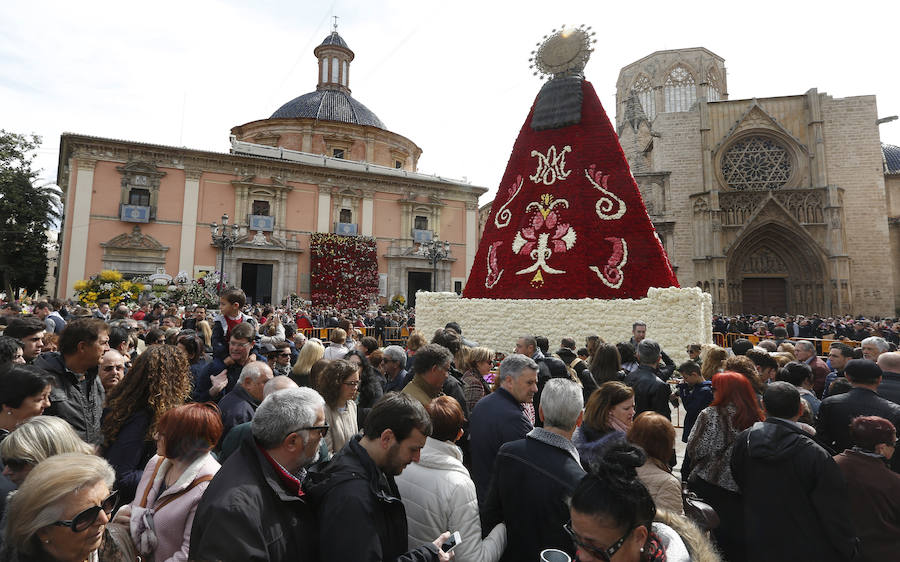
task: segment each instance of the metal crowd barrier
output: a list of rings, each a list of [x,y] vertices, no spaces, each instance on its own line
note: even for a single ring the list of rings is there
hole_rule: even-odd
[[[410,334],[409,328],[405,327],[385,327],[380,329],[373,327],[363,327],[359,328],[355,327],[363,336],[371,336],[376,338],[382,346],[395,345],[405,346]],[[301,328],[297,330],[302,333],[308,338],[317,338],[325,342],[330,340],[331,333],[336,328]]]

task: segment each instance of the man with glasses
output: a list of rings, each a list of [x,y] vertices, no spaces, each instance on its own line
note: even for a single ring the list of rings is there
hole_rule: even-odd
[[[316,560],[317,537],[315,512],[301,486],[308,465],[317,460],[321,438],[329,428],[325,425],[324,400],[317,392],[309,388],[288,388],[269,395],[258,407],[251,425],[251,433],[244,438],[238,450],[230,456],[210,483],[197,508],[191,532],[189,556],[190,560]]]
[[[217,401],[233,389],[240,375],[241,371],[246,364],[257,359],[251,352],[256,330],[252,324],[245,322],[234,327],[227,345],[228,355],[224,358],[214,358],[196,381],[196,385],[192,394],[192,400],[202,402],[212,400]]]
[[[264,344],[263,348],[267,346],[272,349],[266,349],[267,359],[275,376],[289,376],[291,373],[291,346],[287,341],[278,343],[273,346],[270,344]]]
[[[504,521],[507,527],[507,546],[501,561],[539,560],[541,550],[548,548],[556,548],[574,555],[571,538],[563,531],[563,526],[569,519],[568,498],[585,475],[578,452],[571,440],[572,434],[583,420],[583,399],[581,387],[571,379],[555,378],[545,383],[538,413],[545,426],[532,429],[523,439],[504,444],[497,454],[491,485],[482,512],[482,527],[488,529]]]
[[[431,419],[419,401],[405,394],[393,392],[385,395],[376,403],[365,419],[364,433],[353,437],[321,472],[311,472],[303,487],[316,504],[319,527],[319,560],[340,560],[353,561],[374,560],[447,561],[451,557],[439,548],[450,535],[447,531],[432,542],[408,551],[408,525],[405,510],[394,479],[412,462],[418,462],[420,452],[432,430]]]
[[[112,390],[124,377],[126,371],[125,367],[126,361],[124,356],[114,349],[111,349],[104,354],[100,364],[100,379],[105,392],[109,394]]]
[[[428,344],[419,349],[416,353],[413,367],[415,374],[410,382],[403,388],[402,392],[418,400],[423,406],[427,406],[431,400],[443,394],[442,389],[449,373],[452,356],[449,350],[439,344]]]

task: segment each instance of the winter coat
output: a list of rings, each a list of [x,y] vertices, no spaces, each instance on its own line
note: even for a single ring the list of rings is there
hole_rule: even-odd
[[[833,457],[847,482],[850,507],[848,517],[853,521],[860,540],[860,555],[856,560],[862,562],[889,560],[896,556],[900,547],[900,475],[891,471],[884,457],[855,449],[849,449]]]
[[[572,440],[579,454],[582,465],[587,471],[594,460],[602,457],[606,450],[618,443],[622,443],[626,441],[625,433],[621,431],[611,429],[605,432],[600,432],[590,428],[583,424],[573,432]]]
[[[44,411],[44,415],[52,415],[63,419],[68,422],[83,440],[91,444],[98,445],[102,443],[101,424],[102,410],[105,399],[105,393],[98,375],[98,367],[91,368],[86,372],[83,380],[79,382],[77,375],[66,368],[63,356],[58,352],[48,352],[40,355],[34,362],[34,366],[44,370],[53,376],[54,380],[49,397],[50,407]]]
[[[269,344],[274,345],[285,341],[285,329],[283,325],[279,323],[276,327],[275,334],[270,336],[261,334],[257,341],[257,345]]]
[[[636,469],[638,478],[646,487],[654,501],[656,507],[678,514],[683,515],[682,485],[680,480],[671,473],[664,464],[655,459],[648,458],[644,464]]]
[[[305,562],[317,560],[316,551],[317,524],[314,511],[306,497],[289,490],[249,432],[240,448],[228,458],[209,485],[198,505],[191,530],[189,556],[190,560],[215,561],[219,560],[249,562],[288,561]]]
[[[132,539],[137,548],[146,556],[151,553],[155,562],[170,561],[174,562],[187,561],[191,530],[197,507],[210,482],[204,481],[194,484],[195,480],[215,475],[220,468],[220,464],[208,452],[195,460],[173,484],[160,493],[166,474],[171,467],[173,461],[157,456],[152,457],[145,468],[134,500],[131,505],[130,527]],[[165,501],[169,502],[159,507]]]
[[[882,417],[892,422],[895,427],[900,427],[900,406],[881,397],[871,390],[859,387],[855,387],[846,393],[828,397],[820,403],[816,427],[816,439],[836,453],[852,447],[852,443],[849,432],[849,426],[852,419],[860,415]],[[893,472],[900,472],[900,454],[895,454],[890,462]]]
[[[460,532],[462,541],[454,550],[456,562],[497,562],[506,547],[506,527],[502,523],[494,527],[483,541],[474,484],[462,462],[462,451],[451,442],[441,441],[428,437],[425,446],[421,451],[419,462],[411,464],[395,479],[406,511],[409,534],[408,547],[411,549],[431,541],[447,530]]]
[[[479,505],[483,504],[487,494],[497,452],[504,443],[524,438],[533,427],[524,412],[522,405],[505,389],[501,387],[478,402],[470,417],[470,447],[472,459],[471,468],[471,475],[476,487]]]
[[[192,400],[197,402],[216,401],[220,400],[234,388],[244,366],[235,363],[227,367],[222,359],[212,359],[205,367],[201,375],[195,381],[195,385],[191,395]],[[226,370],[228,382],[223,390],[214,398],[211,397],[209,392],[212,386],[210,377],[218,375],[222,370]]]
[[[686,383],[680,383],[678,386],[678,394],[686,411],[686,413],[683,423],[682,441],[686,443],[690,434],[692,428],[700,412],[712,402],[713,396],[712,386],[710,381],[703,381],[698,384],[693,386]]]
[[[228,347],[228,341],[224,338],[228,331],[228,327],[225,317],[221,314],[217,314],[213,320],[212,335],[211,340],[213,351],[213,358],[222,359],[228,356],[229,352]],[[241,312],[242,322],[249,322],[254,328],[254,332],[258,327],[258,322],[251,316]]]
[[[701,411],[689,437],[685,454],[690,457],[693,466],[690,477],[699,477],[708,483],[733,492],[739,492],[739,488],[732,477],[730,463],[735,438],[739,431],[732,423],[737,409],[732,405],[727,405],[722,411],[717,407],[710,406]]]
[[[323,355],[323,359],[330,361],[338,360],[339,359],[343,359],[348,352],[347,348],[339,344],[333,343],[327,347],[326,347]]]
[[[408,533],[406,513],[393,477],[385,474],[379,469],[360,443],[360,437],[356,436],[326,465],[319,471],[312,471],[308,475],[303,487],[316,506],[320,531],[318,541],[321,562],[337,561],[374,562],[379,561],[416,562],[437,561],[437,548],[430,542],[408,551]]]
[[[645,411],[654,411],[671,420],[671,410],[669,404],[669,398],[671,394],[671,390],[668,384],[660,379],[652,368],[641,364],[637,369],[628,374],[625,378],[625,383],[633,389],[635,394],[635,416]]]
[[[333,455],[340,451],[351,438],[358,433],[359,429],[357,423],[357,404],[353,401],[349,399],[344,410],[340,411],[332,408],[326,404],[324,408],[326,425],[329,425],[330,429],[324,438],[328,446],[329,452]]]
[[[668,562],[721,562],[721,557],[707,534],[699,529],[693,522],[682,516],[658,509],[651,528],[661,539],[665,547]],[[677,535],[680,540],[675,540],[673,534]],[[681,548],[685,548],[687,552],[683,552]]]
[[[250,395],[242,385],[236,385],[233,390],[221,399],[218,404],[223,425],[223,438],[235,426],[252,420],[254,413],[260,402]]]
[[[759,422],[737,435],[730,463],[732,476],[742,492],[749,560],[773,561],[813,560],[820,562],[851,560],[857,547],[857,542],[848,513],[850,506],[846,484],[838,467],[829,454],[806,433],[789,421],[771,417],[764,422]]]
[[[582,467],[574,446],[568,439],[541,428],[535,428],[523,439],[504,444],[498,452],[489,492],[482,511],[482,522],[488,529],[501,522],[506,522],[508,541],[502,560],[512,562],[539,560],[541,551],[547,548],[557,548],[573,556],[575,549],[569,536],[562,527],[570,518],[567,500],[586,473]]]
[[[109,462],[116,472],[115,488],[119,491],[120,502],[129,502],[135,497],[136,489],[141,479],[144,468],[148,461],[156,453],[156,445],[154,440],[148,438],[147,433],[152,422],[153,414],[150,410],[139,410],[126,419],[120,429],[115,439],[105,451],[103,455]]]
[[[877,393],[882,397],[896,404],[900,404],[900,373],[896,373],[889,371],[883,371],[881,384],[877,388]]]

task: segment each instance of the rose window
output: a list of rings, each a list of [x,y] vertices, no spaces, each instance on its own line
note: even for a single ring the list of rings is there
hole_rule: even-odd
[[[773,190],[784,186],[790,177],[793,169],[793,163],[789,151],[782,145],[771,138],[759,136],[753,136],[734,143],[727,151],[722,160],[722,172],[726,183],[730,188],[740,190]]]

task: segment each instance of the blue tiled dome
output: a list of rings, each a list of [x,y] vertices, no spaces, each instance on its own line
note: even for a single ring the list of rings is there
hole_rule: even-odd
[[[323,41],[320,46],[330,45],[334,45],[342,47],[349,50],[349,46],[347,44],[340,36],[336,31],[332,31]]]
[[[900,173],[900,147],[893,145],[883,143],[882,148],[884,160],[884,172],[890,174],[895,174]]]
[[[347,93],[337,90],[327,89],[308,93],[289,101],[273,113],[271,118],[307,118],[371,126],[387,130],[382,121],[370,110]]]

